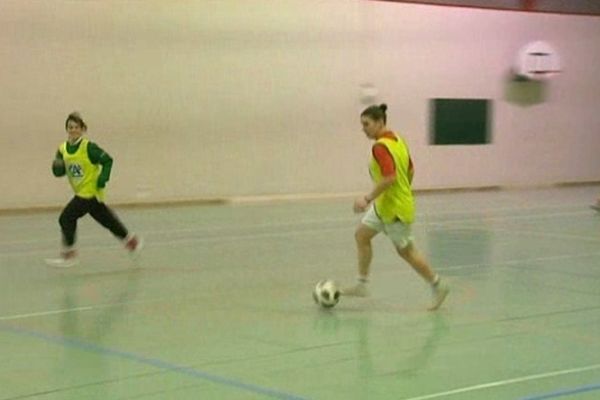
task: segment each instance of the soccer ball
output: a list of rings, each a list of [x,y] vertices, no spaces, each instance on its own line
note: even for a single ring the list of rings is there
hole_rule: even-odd
[[[313,291],[313,298],[316,303],[321,306],[325,308],[330,308],[335,306],[338,302],[341,294],[339,289],[334,281],[330,280],[322,280],[317,283]]]

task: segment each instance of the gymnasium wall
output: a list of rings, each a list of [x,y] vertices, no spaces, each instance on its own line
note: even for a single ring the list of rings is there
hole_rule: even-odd
[[[89,127],[88,135],[116,159],[109,188],[109,204],[276,195],[335,194],[361,191],[369,188],[367,166],[370,144],[360,131],[359,114],[369,100],[389,103],[389,126],[405,135],[411,147],[417,170],[416,189],[533,185],[600,180],[600,79],[596,73],[600,60],[600,21],[599,17],[523,13],[357,0],[314,0],[98,1],[61,1],[5,0],[0,3],[0,109],[1,185],[0,209],[62,205],[70,196],[66,181],[52,177],[50,163],[59,143],[65,138],[64,121],[69,111],[80,110]],[[487,98],[493,100],[491,144],[480,146],[429,146],[429,98]],[[545,85],[545,101],[533,104],[518,104],[507,99],[509,70],[520,47],[534,39],[552,42],[563,60],[564,72]]]

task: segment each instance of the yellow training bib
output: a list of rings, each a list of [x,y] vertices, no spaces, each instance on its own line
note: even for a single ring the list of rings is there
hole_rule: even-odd
[[[76,152],[72,154],[68,153],[67,148],[67,141],[60,146],[59,150],[62,155],[65,166],[67,176],[70,184],[76,196],[88,199],[95,198],[102,202],[104,198],[104,191],[97,188],[97,181],[101,171],[101,166],[93,164],[90,160],[88,154],[88,147],[89,141],[83,138]]]
[[[382,137],[375,143],[384,145],[388,150],[394,160],[396,171],[396,178],[393,184],[375,200],[375,210],[382,221],[387,224],[392,223],[397,219],[406,224],[411,224],[414,220],[415,208],[409,173],[410,155],[407,147],[403,139],[399,138],[395,140],[391,138]],[[375,158],[372,156],[369,167],[371,177],[376,184],[380,182],[383,178],[381,169]]]

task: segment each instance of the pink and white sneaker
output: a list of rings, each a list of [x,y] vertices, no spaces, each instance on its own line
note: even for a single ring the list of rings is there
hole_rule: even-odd
[[[132,256],[138,256],[144,246],[144,240],[140,237],[138,235],[132,234],[133,235],[128,235],[124,240],[125,244],[125,248],[129,251]]]
[[[367,284],[363,282],[359,282],[353,286],[345,288],[342,288],[340,291],[343,296],[356,297],[367,297],[371,294],[370,293],[367,287]]]
[[[438,281],[432,288],[433,301],[431,307],[427,310],[434,311],[440,308],[440,307],[446,298],[450,291],[450,287],[443,281]]]
[[[47,259],[45,261],[48,266],[58,268],[69,268],[77,265],[79,261],[77,257],[77,252],[73,249],[68,249],[61,251],[59,258]]]

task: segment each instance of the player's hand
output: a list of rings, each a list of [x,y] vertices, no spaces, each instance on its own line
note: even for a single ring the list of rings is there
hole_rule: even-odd
[[[354,204],[353,209],[354,213],[360,213],[366,211],[367,207],[368,207],[370,202],[367,200],[366,196],[364,196],[357,198],[354,202]]]

